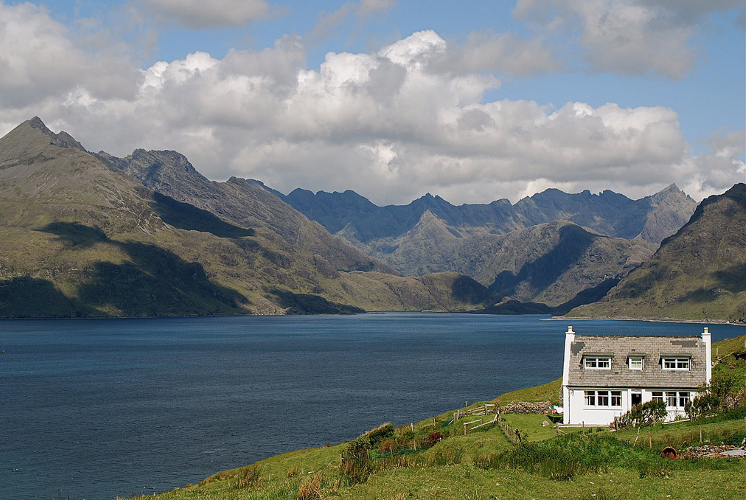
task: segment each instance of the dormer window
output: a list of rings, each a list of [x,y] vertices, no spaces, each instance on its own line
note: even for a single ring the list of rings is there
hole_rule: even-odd
[[[644,356],[636,355],[630,355],[628,358],[628,366],[630,370],[644,370]]]
[[[661,363],[663,370],[690,370],[690,358],[681,356],[661,356]]]
[[[596,369],[611,370],[611,355],[589,355],[583,357],[583,364],[584,368],[589,369]]]

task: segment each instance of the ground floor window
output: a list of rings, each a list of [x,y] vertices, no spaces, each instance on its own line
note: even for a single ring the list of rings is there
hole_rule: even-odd
[[[666,391],[666,405],[670,407],[685,408],[686,404],[690,399],[690,393],[687,391]]]
[[[586,406],[593,407],[621,407],[622,401],[621,391],[597,390],[586,390],[584,393]]]

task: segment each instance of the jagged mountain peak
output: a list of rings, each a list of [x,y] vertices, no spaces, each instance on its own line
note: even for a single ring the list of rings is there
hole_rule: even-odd
[[[23,124],[18,126],[21,127],[26,124],[33,129],[38,130],[51,139],[52,143],[57,146],[67,148],[75,148],[86,151],[82,144],[72,137],[71,135],[64,131],[57,133],[52,132],[38,116],[35,116]]]

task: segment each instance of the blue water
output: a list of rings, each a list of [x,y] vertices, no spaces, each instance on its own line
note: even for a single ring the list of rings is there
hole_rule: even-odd
[[[538,316],[517,317],[449,314],[390,313],[353,316],[267,317],[60,321],[0,321],[0,396],[0,499],[68,498],[95,500],[165,491],[203,479],[214,472],[246,465],[280,452],[344,441],[386,421],[401,425],[461,407],[464,403],[491,399],[504,392],[551,381],[561,376],[565,324]],[[603,321],[584,321],[573,324],[578,334],[700,334],[702,325]],[[712,325],[713,341],[743,334],[746,330],[733,326]]]

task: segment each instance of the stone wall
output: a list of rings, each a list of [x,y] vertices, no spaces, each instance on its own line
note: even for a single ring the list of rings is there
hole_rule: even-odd
[[[552,406],[549,401],[544,402],[512,402],[502,406],[499,409],[501,413],[538,414],[549,414],[552,410]]]

